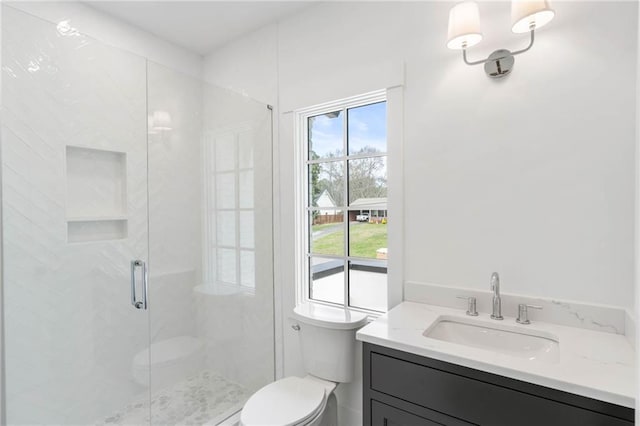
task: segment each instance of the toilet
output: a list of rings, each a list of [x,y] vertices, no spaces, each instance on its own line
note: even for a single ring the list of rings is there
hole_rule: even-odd
[[[305,377],[290,376],[276,381],[265,386],[253,394],[244,405],[240,417],[240,425],[245,426],[337,426],[337,401],[334,392],[339,383],[347,383],[353,380],[355,372],[356,343],[355,332],[367,322],[367,314],[352,312],[339,308],[320,305],[304,304],[294,308],[292,319],[297,323],[293,326],[299,333],[304,368],[309,374]]]
[[[149,387],[149,375],[152,375],[154,389],[163,388],[196,374],[204,368],[205,358],[204,344],[198,339],[191,336],[178,336],[153,343],[150,347],[141,351],[135,355],[132,364],[132,374],[135,381],[142,386]]]

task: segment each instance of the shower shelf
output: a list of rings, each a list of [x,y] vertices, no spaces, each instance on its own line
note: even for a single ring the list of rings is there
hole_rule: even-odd
[[[82,218],[67,218],[67,242],[71,243],[109,241],[127,239],[128,220],[124,219],[116,219],[113,217],[104,217],[98,218],[94,217]]]
[[[95,217],[88,216],[90,217],[70,217],[66,218],[66,222],[87,222],[108,221],[122,221],[127,220],[127,216],[109,216]]]

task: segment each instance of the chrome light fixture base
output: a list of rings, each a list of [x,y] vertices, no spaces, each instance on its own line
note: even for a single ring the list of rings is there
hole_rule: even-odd
[[[515,61],[514,56],[527,52],[533,46],[535,39],[535,27],[532,25],[530,32],[530,40],[529,44],[526,48],[512,52],[506,49],[500,49],[495,51],[486,59],[475,61],[469,61],[467,58],[466,47],[463,43],[463,48],[462,50],[464,62],[468,65],[475,65],[484,64],[484,68],[487,75],[491,78],[501,78],[506,76],[512,71]]]
[[[491,53],[484,64],[484,69],[487,75],[491,78],[502,78],[509,74],[513,68],[515,60],[510,51],[506,49],[500,49]]]

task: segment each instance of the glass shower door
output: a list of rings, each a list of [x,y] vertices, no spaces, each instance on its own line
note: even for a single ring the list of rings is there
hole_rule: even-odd
[[[272,115],[267,105],[205,83],[87,37],[76,29],[73,21],[47,22],[4,3],[2,18],[2,182],[6,388],[6,423],[11,424],[215,424],[240,408],[253,392],[275,379],[272,205]]]
[[[241,408],[251,394],[274,379],[274,296],[273,292],[272,169],[271,111],[267,106],[242,95],[207,84],[159,65],[148,62],[149,134],[149,243],[151,318],[151,424],[216,424]]]
[[[96,41],[77,31],[69,20],[51,24],[4,4],[2,27],[3,92],[2,97],[2,139],[5,349],[6,363],[6,424],[146,424],[149,418],[149,311],[145,309],[143,263],[131,264],[132,260],[148,261],[148,250],[146,60]],[[137,284],[136,298],[132,299],[132,274]]]

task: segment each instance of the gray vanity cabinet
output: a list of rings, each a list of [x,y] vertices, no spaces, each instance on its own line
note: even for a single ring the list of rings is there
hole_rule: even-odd
[[[453,425],[470,425],[470,423],[463,422],[437,413],[433,413],[427,414],[431,419],[413,414],[410,412],[399,409],[389,405],[384,404],[375,400],[371,400],[371,423],[364,423],[379,426],[430,426]],[[431,420],[435,418],[439,421]]]
[[[363,343],[363,393],[364,401],[363,414],[364,426],[430,426],[434,425],[457,426],[479,425],[488,426],[633,426],[634,410],[588,398],[449,363],[370,344]]]

